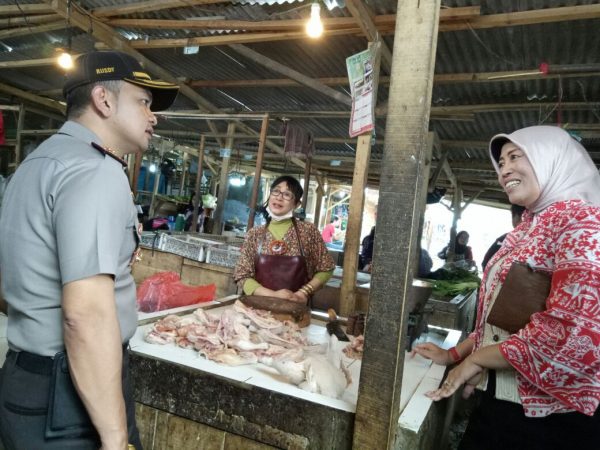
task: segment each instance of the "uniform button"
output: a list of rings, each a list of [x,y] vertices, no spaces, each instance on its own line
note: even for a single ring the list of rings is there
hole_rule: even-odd
[[[499,336],[496,334],[494,334],[492,338],[494,342],[498,342],[499,340]]]

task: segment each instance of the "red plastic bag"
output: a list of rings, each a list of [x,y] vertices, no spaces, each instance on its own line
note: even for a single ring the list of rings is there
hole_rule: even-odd
[[[154,312],[213,300],[216,293],[216,286],[213,284],[202,286],[191,286],[181,283],[179,274],[172,272],[160,272],[144,280],[137,290],[137,300],[138,310],[144,312]]]

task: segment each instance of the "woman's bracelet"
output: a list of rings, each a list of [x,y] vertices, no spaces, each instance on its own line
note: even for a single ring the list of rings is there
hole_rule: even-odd
[[[462,360],[462,359],[456,348],[457,347],[453,347],[448,350],[448,351],[453,362],[456,363]]]
[[[311,296],[307,289],[304,286],[298,289],[298,290],[302,292],[308,297],[310,297]]]
[[[311,284],[308,283],[300,288],[306,290],[309,296],[313,294],[314,294],[315,289],[314,288]]]

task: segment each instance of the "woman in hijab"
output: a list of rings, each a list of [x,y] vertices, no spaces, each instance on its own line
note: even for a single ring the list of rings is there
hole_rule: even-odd
[[[600,175],[585,149],[564,130],[550,126],[535,126],[496,136],[490,142],[489,152],[500,182],[511,202],[526,207],[522,221],[507,237],[484,271],[475,331],[456,347],[447,351],[426,343],[416,347],[415,352],[443,364],[461,363],[451,371],[441,388],[428,394],[435,400],[451,396],[463,385],[465,397],[476,387],[484,390],[480,405],[473,412],[460,449],[536,449],[597,448],[600,441],[600,297]],[[551,287],[543,311],[532,314],[529,323],[513,334],[487,323],[487,317],[514,261],[552,273]]]
[[[468,262],[473,262],[473,256],[471,247],[467,245],[469,240],[469,236],[468,232],[463,230],[459,232],[456,236],[455,240],[454,255],[454,261],[459,261],[464,260]],[[438,253],[438,257],[445,260],[447,259],[449,250],[449,244]]]
[[[266,225],[251,229],[248,233],[233,275],[234,279],[246,295],[253,295],[277,297],[307,305],[312,294],[327,282],[334,270],[335,264],[327,249],[319,231],[312,223],[295,220],[292,212],[300,206],[303,190],[298,180],[290,176],[279,176],[272,184],[266,210],[268,214]]]

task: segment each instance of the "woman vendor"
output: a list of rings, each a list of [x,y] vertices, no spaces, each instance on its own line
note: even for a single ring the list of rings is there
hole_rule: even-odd
[[[454,261],[459,261],[464,260],[471,264],[474,263],[473,259],[473,255],[471,247],[467,245],[469,240],[470,236],[468,232],[464,230],[457,233],[455,240],[454,255]],[[450,246],[449,244],[438,253],[438,258],[445,260],[448,258],[448,254]]]
[[[474,410],[459,449],[537,449],[598,448],[600,440],[600,232],[600,174],[585,149],[564,130],[550,126],[535,126],[496,136],[491,140],[489,151],[500,184],[508,195],[510,202],[526,207],[520,224],[507,236],[499,250],[486,266],[479,295],[478,315],[475,330],[466,340],[450,350],[444,350],[432,344],[419,344],[413,351],[440,364],[458,364],[448,375],[441,388],[428,394],[436,401],[449,396],[464,385],[463,395],[468,396],[476,386],[484,391],[479,406]],[[533,313],[522,328],[512,333],[489,323],[489,315],[514,261],[552,274],[550,290],[545,302],[545,310]],[[527,303],[526,297],[519,302]]]
[[[308,304],[313,293],[326,283],[332,274],[335,264],[327,249],[319,231],[313,224],[296,220],[293,216],[293,211],[300,205],[303,190],[298,180],[290,176],[280,176],[272,183],[267,206],[268,217],[266,225],[251,229],[248,233],[233,275],[235,280],[247,295],[253,295],[277,297],[304,304]]]

